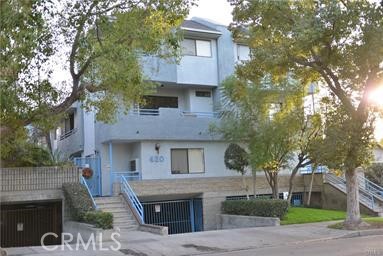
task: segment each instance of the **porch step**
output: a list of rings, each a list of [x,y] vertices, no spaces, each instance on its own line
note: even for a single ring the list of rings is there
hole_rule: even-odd
[[[118,197],[100,197],[95,199],[97,206],[101,211],[105,212],[109,212],[113,214],[114,228],[118,228],[128,230],[136,230],[138,227],[138,223],[130,209],[126,205],[125,199]]]

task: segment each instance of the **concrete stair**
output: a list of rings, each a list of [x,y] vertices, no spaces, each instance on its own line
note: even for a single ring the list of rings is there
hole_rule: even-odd
[[[110,197],[96,197],[95,200],[97,206],[101,211],[113,213],[114,220],[113,218],[114,228],[118,228],[128,230],[137,230],[139,225],[133,214],[125,201],[125,199],[119,196],[114,196]]]

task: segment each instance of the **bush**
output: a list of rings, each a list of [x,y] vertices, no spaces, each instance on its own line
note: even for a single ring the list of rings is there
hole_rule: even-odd
[[[76,221],[84,221],[84,217],[86,213],[90,211],[95,210],[93,206],[92,199],[91,199],[85,186],[79,183],[66,183],[64,184],[63,185],[63,189],[66,201],[68,204],[71,210],[71,214],[72,218]]]
[[[108,212],[96,211],[89,211],[91,212],[87,212],[84,217],[84,221],[87,223],[94,224],[96,228],[109,229],[113,228],[113,216],[112,214]]]
[[[226,214],[239,215],[253,216],[270,217],[278,217],[281,219],[287,213],[288,209],[288,203],[286,200],[276,199],[256,199],[254,200],[227,200],[222,203],[222,212]]]

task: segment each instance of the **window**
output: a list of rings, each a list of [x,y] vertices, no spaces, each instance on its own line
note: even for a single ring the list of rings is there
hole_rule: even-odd
[[[211,41],[202,40],[188,39],[184,39],[181,43],[182,50],[182,54],[185,55],[198,56],[207,57],[211,57]]]
[[[202,173],[205,171],[204,158],[204,149],[171,149],[171,170],[172,174],[179,174],[198,173]]]
[[[237,47],[237,60],[241,61],[245,61],[250,59],[250,50],[248,46],[244,45],[242,45],[238,44]]]
[[[209,97],[210,99],[211,95],[211,92],[209,91],[196,91],[195,93],[196,97]]]
[[[178,99],[177,97],[159,96],[144,96],[145,104],[141,107],[144,109],[149,109],[168,108],[178,108]]]
[[[68,133],[70,131],[74,129],[74,113],[70,113],[68,117],[68,118],[65,119],[64,124],[64,133]]]

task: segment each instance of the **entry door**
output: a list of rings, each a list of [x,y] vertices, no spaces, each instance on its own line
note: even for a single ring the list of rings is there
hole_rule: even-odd
[[[83,168],[87,167],[87,166],[92,169],[93,173],[92,177],[88,178],[85,179],[86,182],[89,188],[92,195],[93,196],[100,196],[101,194],[101,162],[99,157],[87,157],[83,158],[74,158],[74,162],[76,166]]]

